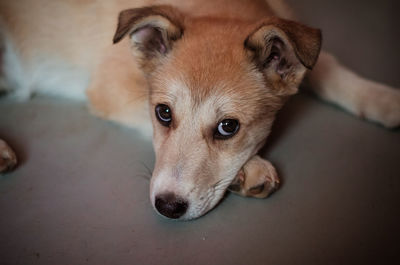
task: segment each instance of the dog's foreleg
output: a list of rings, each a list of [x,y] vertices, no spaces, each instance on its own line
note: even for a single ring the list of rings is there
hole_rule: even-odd
[[[256,155],[249,160],[242,168],[239,172],[235,179],[228,189],[232,192],[239,195],[247,197],[263,198],[267,197],[279,188],[279,179],[276,171],[273,165],[269,161],[265,160],[260,157]]]
[[[17,163],[17,159],[15,154],[11,148],[7,145],[7,143],[0,139],[0,174],[3,173],[7,172],[11,170],[15,167]]]
[[[387,127],[396,127],[400,125],[400,90],[362,78],[342,65],[331,55],[325,52],[321,52],[320,56],[316,65],[313,70],[308,75],[307,80],[312,90],[323,99],[336,104],[342,107],[355,115],[381,124]]]

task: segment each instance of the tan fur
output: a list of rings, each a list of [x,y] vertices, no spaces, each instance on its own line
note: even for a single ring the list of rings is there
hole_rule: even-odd
[[[93,74],[93,80],[87,90],[88,98],[90,102],[90,109],[94,114],[104,118],[119,122],[130,127],[134,127],[139,129],[145,133],[149,133],[150,128],[147,103],[148,91],[146,81],[134,60],[132,60],[129,50],[129,43],[127,39],[120,45],[116,45],[109,48],[102,55],[104,60],[100,62]]]
[[[55,58],[88,73],[90,81],[86,91],[90,107],[94,114],[139,129],[146,135],[150,135],[152,129],[156,161],[150,188],[150,197],[153,205],[158,211],[161,196],[167,208],[186,205],[185,213],[178,216],[171,214],[172,218],[191,219],[203,215],[217,204],[230,184],[239,179],[239,185],[235,190],[243,196],[266,197],[277,188],[279,181],[274,166],[256,155],[268,136],[277,111],[282,107],[287,97],[295,93],[307,70],[312,68],[317,60],[321,45],[320,31],[286,19],[293,18],[291,11],[286,9],[284,1],[244,0],[193,1],[181,0],[159,1],[95,1],[63,0],[13,1],[1,0],[0,5],[1,31],[13,44],[25,74],[33,73],[43,57]],[[241,124],[235,136],[226,140],[215,139],[215,133],[218,123],[225,119],[237,119]],[[324,86],[320,94],[332,100],[343,100],[342,93],[335,93],[330,82],[324,84],[319,75],[311,75],[311,82]],[[155,116],[155,109],[158,104],[168,105],[172,111],[172,122],[168,127],[161,125]],[[366,112],[368,117],[385,121],[385,114],[375,115],[379,107]],[[395,103],[390,113],[395,113],[389,125],[396,125],[399,108]],[[326,63],[333,66],[332,72],[343,69],[335,63]],[[324,60],[317,64],[317,70],[325,65]],[[352,109],[353,101],[346,105],[348,109]]]

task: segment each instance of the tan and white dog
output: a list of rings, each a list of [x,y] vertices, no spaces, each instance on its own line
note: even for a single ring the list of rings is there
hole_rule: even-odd
[[[343,67],[330,55],[321,51],[321,31],[293,21],[290,11],[282,1],[275,0],[170,0],[163,1],[129,0],[104,1],[96,0],[22,0],[16,1],[0,0],[0,89],[21,100],[27,99],[34,93],[51,94],[81,100],[87,99],[91,110],[94,114],[141,130],[144,135],[153,135],[156,162],[150,186],[151,203],[159,213],[170,218],[186,220],[201,216],[214,207],[228,188],[243,196],[266,197],[278,187],[279,180],[273,165],[256,155],[266,140],[277,112],[289,96],[295,94],[305,74],[316,93],[323,98],[339,105],[358,116],[392,127],[400,125],[400,91],[362,78]],[[0,170],[4,171],[16,165],[16,157],[9,147],[0,141]]]

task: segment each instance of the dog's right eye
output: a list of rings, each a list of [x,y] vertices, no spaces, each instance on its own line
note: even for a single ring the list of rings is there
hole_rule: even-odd
[[[168,105],[162,104],[158,104],[155,108],[155,114],[157,118],[161,125],[168,127],[169,127],[172,120],[172,112]]]

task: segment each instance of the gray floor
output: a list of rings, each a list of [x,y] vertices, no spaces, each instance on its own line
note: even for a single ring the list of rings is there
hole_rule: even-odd
[[[292,99],[280,114],[272,136],[262,154],[276,164],[284,182],[282,189],[267,200],[246,199],[230,195],[214,210],[200,219],[189,222],[176,222],[163,219],[153,211],[148,198],[148,172],[146,166],[151,168],[154,161],[151,143],[141,140],[134,131],[90,116],[81,104],[39,97],[27,103],[0,101],[0,137],[8,141],[17,151],[22,163],[15,172],[0,177],[0,264],[245,264],[398,264],[400,245],[400,130],[384,130],[377,125],[361,121],[333,106],[322,102],[309,94],[300,94]],[[375,1],[341,1],[292,0],[304,21],[323,28],[326,48],[335,52],[342,61],[362,74],[400,88],[398,43],[400,38],[397,29],[400,20],[396,16],[400,6],[395,0]]]

